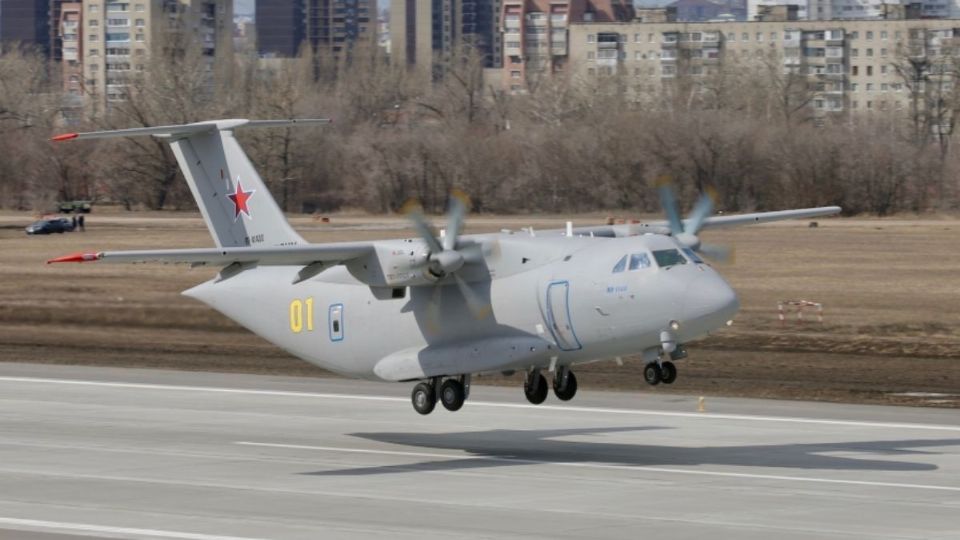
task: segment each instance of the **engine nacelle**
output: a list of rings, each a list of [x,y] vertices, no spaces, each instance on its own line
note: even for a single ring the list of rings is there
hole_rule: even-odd
[[[383,242],[376,245],[374,253],[348,263],[347,268],[354,277],[362,282],[375,287],[402,287],[434,284],[443,275],[435,275],[431,270],[429,263],[429,250],[423,242],[417,239],[399,240]]]

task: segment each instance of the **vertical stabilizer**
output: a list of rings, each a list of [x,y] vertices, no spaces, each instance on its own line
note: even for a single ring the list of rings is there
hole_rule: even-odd
[[[215,130],[193,134],[169,142],[210,231],[218,247],[297,245],[305,242],[292,228],[237,141],[232,130]]]

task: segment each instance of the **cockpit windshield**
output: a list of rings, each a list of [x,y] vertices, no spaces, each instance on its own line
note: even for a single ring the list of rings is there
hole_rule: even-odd
[[[680,264],[687,264],[687,260],[683,257],[677,249],[668,249],[664,250],[656,250],[652,252],[659,267],[668,268]]]
[[[697,264],[703,264],[704,262],[696,253],[696,252],[689,248],[682,248],[685,255],[693,262]]]

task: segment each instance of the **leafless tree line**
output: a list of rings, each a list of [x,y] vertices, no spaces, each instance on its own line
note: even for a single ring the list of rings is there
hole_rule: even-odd
[[[709,77],[679,78],[667,89],[653,88],[629,72],[588,80],[560,77],[543,78],[524,95],[507,95],[485,76],[479,54],[448,66],[439,82],[392,63],[375,47],[357,47],[346,60],[303,54],[299,59],[270,62],[246,55],[216,66],[181,34],[172,34],[141,72],[130,75],[126,100],[89,114],[69,131],[185,123],[214,118],[332,117],[332,126],[243,132],[244,145],[281,206],[288,211],[324,212],[350,208],[381,212],[393,211],[414,196],[429,210],[441,212],[451,188],[458,187],[470,193],[476,212],[571,212],[605,210],[622,214],[659,209],[651,183],[662,174],[672,176],[684,200],[693,201],[696,192],[710,188],[718,192],[720,210],[737,211],[840,204],[848,214],[951,211],[959,206],[958,157],[951,149],[952,130],[936,133],[936,144],[931,144],[930,125],[950,125],[958,103],[950,88],[915,84],[917,106],[907,111],[819,117],[810,112],[820,90],[805,77],[784,72],[777,58],[727,63]],[[53,132],[64,129],[59,85],[39,56],[19,48],[0,54],[0,206],[45,211],[56,201],[88,198],[135,208],[166,209],[192,208],[193,202],[167,146],[154,139],[110,140],[54,145],[47,141]],[[902,63],[903,79],[923,80]]]

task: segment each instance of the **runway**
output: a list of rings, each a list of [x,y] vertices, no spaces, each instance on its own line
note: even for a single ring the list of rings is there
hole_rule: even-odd
[[[338,380],[0,363],[0,539],[61,540],[87,537],[207,540],[270,538],[606,538],[737,539],[876,538],[960,539],[960,413],[947,410],[708,398],[705,412],[697,412],[697,397],[664,396],[638,383],[637,393],[584,392],[568,405],[551,397],[544,406],[528,406],[519,388],[475,387],[463,411],[419,416],[409,406],[409,386]]]

